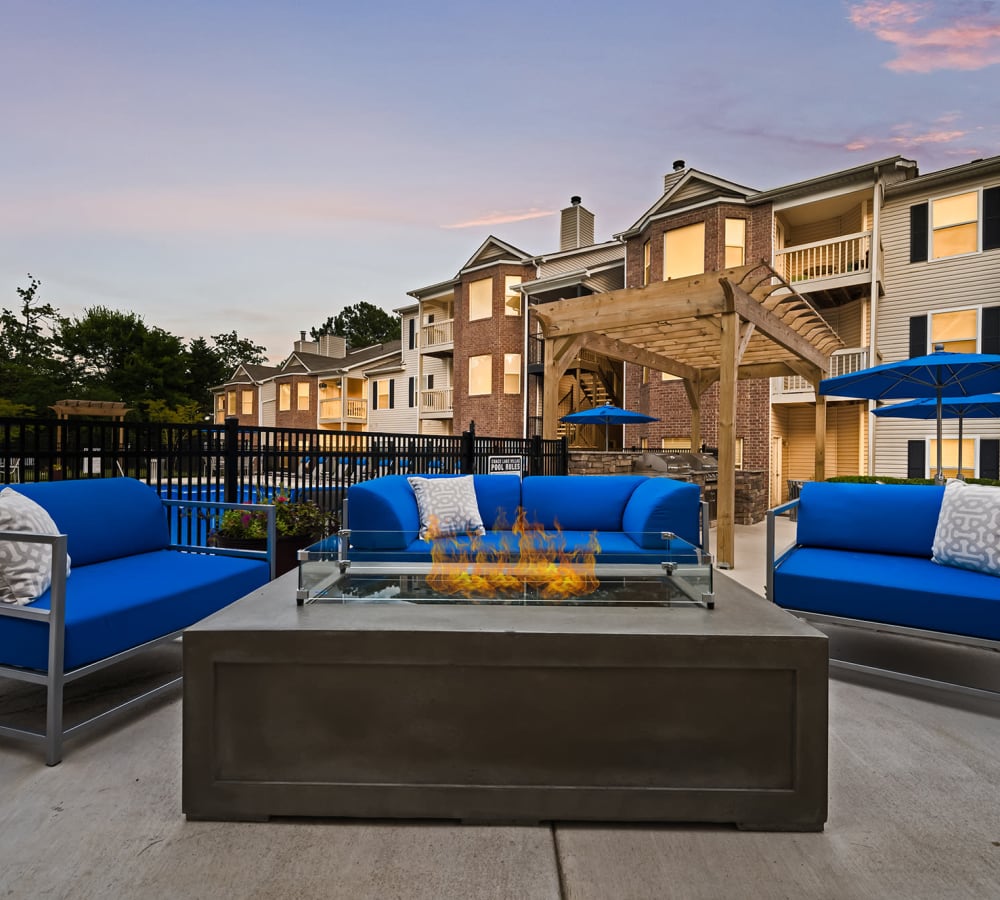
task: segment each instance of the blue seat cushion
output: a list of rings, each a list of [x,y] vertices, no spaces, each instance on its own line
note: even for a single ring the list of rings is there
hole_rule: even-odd
[[[774,579],[774,599],[778,605],[787,608],[996,640],[1000,638],[1000,577],[936,564],[928,558],[804,547],[798,547],[778,565]]]
[[[643,476],[529,476],[522,480],[522,502],[528,522],[549,529],[558,527],[570,531],[621,531],[625,507],[636,488],[647,479]]]
[[[16,490],[38,503],[48,512],[61,532],[68,535],[68,550],[73,566],[72,579],[76,577],[77,568],[102,561],[160,550],[167,547],[169,539],[165,509],[155,489],[133,478],[96,478],[13,485]]]
[[[65,658],[64,669],[68,671],[190,626],[269,581],[268,564],[256,560],[161,550],[74,568],[67,584]],[[47,670],[48,623],[3,617],[0,622],[0,663],[42,671]],[[49,609],[49,591],[25,608]]]
[[[636,487],[629,499],[623,513],[623,531],[644,549],[663,548],[662,532],[672,532],[691,544],[700,545],[700,524],[699,520],[701,493],[698,485],[667,478],[656,477],[647,479]]]

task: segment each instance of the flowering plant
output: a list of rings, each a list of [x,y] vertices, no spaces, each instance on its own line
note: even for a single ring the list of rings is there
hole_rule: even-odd
[[[266,503],[273,503],[275,507],[276,530],[278,537],[310,537],[318,539],[336,528],[336,518],[334,514],[326,512],[312,500],[292,499],[284,489],[279,489],[275,494],[259,501]],[[264,510],[248,510],[233,509],[225,511],[218,517],[214,533],[218,537],[237,539],[264,539],[267,534],[267,516]]]

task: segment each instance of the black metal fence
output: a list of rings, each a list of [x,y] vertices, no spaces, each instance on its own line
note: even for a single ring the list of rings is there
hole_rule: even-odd
[[[312,499],[329,512],[339,510],[350,484],[388,474],[478,474],[519,468],[525,474],[567,474],[568,454],[565,440],[478,437],[472,422],[468,431],[458,436],[420,435],[239,426],[237,418],[227,419],[224,425],[198,425],[17,418],[0,418],[0,483],[45,481],[58,479],[133,476],[153,486],[164,496],[199,493],[229,502],[248,502],[268,497],[280,488]]]

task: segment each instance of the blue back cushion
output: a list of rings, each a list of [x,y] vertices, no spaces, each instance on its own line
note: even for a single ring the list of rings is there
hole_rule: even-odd
[[[662,547],[661,532],[668,531],[673,532],[689,543],[700,546],[699,512],[700,508],[700,489],[697,484],[683,482],[668,478],[656,477],[648,479],[636,487],[624,510],[623,521],[623,531],[642,548],[652,549]]]
[[[348,490],[348,526],[351,531],[351,543],[360,549],[401,550],[417,539],[419,531],[419,515],[415,495],[405,475],[388,475],[351,485]]]
[[[930,559],[944,488],[937,485],[890,485],[819,482],[807,482],[801,489],[797,529],[797,542],[805,546],[915,556]]]
[[[648,479],[644,476],[528,476],[522,480],[522,500],[528,522],[552,529],[557,521],[563,530],[584,531],[621,531],[625,506],[638,486]]]
[[[133,478],[96,478],[90,479],[20,484],[13,487],[46,509],[60,531],[68,535],[68,551],[74,568],[92,563],[160,550],[167,547],[169,538],[165,508],[154,489]]]
[[[516,518],[521,501],[521,477],[516,474],[497,474],[493,475],[474,475],[474,484],[480,515],[487,530],[498,528],[502,530],[510,530]]]

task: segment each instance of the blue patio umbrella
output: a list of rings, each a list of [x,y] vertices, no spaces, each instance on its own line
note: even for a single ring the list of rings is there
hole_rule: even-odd
[[[608,449],[608,426],[612,424],[635,424],[659,421],[656,417],[618,407],[609,402],[604,405],[582,410],[562,416],[560,421],[578,424],[603,424],[605,428],[605,451]]]
[[[1000,394],[994,393],[960,397],[951,397],[941,398],[941,418],[958,418],[958,477],[962,478],[962,448],[963,422],[965,418],[1000,418]],[[937,417],[937,400],[928,398],[897,403],[874,409],[873,414],[880,417],[892,418],[933,419]]]
[[[935,414],[937,421],[937,464],[936,481],[943,482],[941,451],[942,439],[943,399],[947,397],[963,397],[1000,391],[1000,355],[959,353],[950,353],[939,350],[931,354],[890,363],[820,381],[819,394],[878,400],[932,398],[935,402]]]

